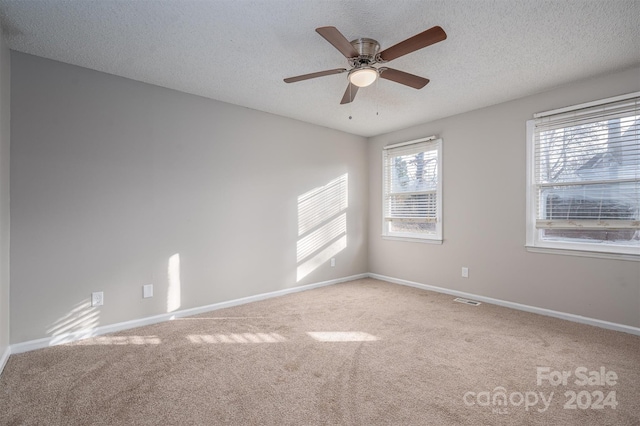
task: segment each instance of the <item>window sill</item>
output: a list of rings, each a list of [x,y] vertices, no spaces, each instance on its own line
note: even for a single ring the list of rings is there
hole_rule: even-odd
[[[526,246],[527,252],[550,254],[567,255],[572,256],[596,258],[632,261],[640,261],[640,255],[632,254],[614,253],[591,251],[587,251],[567,249],[551,248],[544,247]]]
[[[382,235],[383,240],[401,241],[418,243],[431,244],[440,245],[444,242],[442,241],[444,240],[419,238],[405,237],[392,236]]]

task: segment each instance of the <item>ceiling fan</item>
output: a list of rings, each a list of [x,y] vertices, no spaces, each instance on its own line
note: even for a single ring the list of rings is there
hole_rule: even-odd
[[[375,40],[368,38],[359,38],[350,42],[345,38],[339,30],[331,26],[316,28],[317,32],[345,56],[348,61],[349,69],[340,68],[285,78],[284,82],[291,83],[319,77],[348,72],[349,84],[340,104],[349,103],[353,101],[359,88],[371,85],[378,77],[396,82],[416,89],[420,89],[429,83],[428,79],[398,70],[386,67],[374,67],[375,64],[383,64],[397,58],[413,52],[446,39],[447,35],[441,27],[436,26],[381,51],[379,43]]]

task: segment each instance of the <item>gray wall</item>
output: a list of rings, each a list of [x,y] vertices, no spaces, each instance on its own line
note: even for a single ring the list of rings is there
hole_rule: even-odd
[[[368,171],[366,139],[345,133],[12,51],[12,125],[11,188],[12,194],[11,343],[19,342],[158,314],[367,272]],[[335,213],[347,215],[347,246],[337,254],[335,268],[325,262],[301,280],[297,280],[298,197],[348,174],[348,207]],[[104,291],[105,306],[91,309],[88,300],[92,291]],[[153,299],[142,299],[142,284],[155,284]],[[169,273],[170,259],[179,254],[179,272]],[[332,242],[319,238],[312,252],[319,253]],[[169,285],[176,285],[175,276],[179,277],[179,307]],[[315,224],[320,230],[331,217]],[[327,207],[320,201],[315,208]]]
[[[10,53],[2,35],[2,31],[0,27],[0,358],[9,345],[10,320],[9,297],[9,274],[10,220],[9,192],[10,172]]]
[[[11,343],[20,342],[143,317],[370,271],[374,273],[640,327],[640,263],[531,253],[525,251],[525,122],[536,112],[640,90],[639,69],[579,82],[544,93],[365,140],[356,136],[40,58],[13,52],[11,59],[12,154],[11,159]],[[381,149],[383,145],[436,134],[444,138],[444,245],[437,245],[381,240]],[[308,256],[301,260],[296,255],[303,236],[298,233],[299,196],[348,175],[348,208],[339,208],[314,226],[321,231],[331,219],[347,212],[346,248],[336,254],[337,266],[332,269],[326,261],[302,279],[297,278],[296,269],[337,240],[319,237]],[[8,51],[3,47],[0,59],[0,139],[0,233],[0,351],[8,341],[8,184]],[[89,307],[90,292],[105,291],[105,305],[98,309]],[[318,206],[328,207],[336,192],[319,190]],[[142,284],[155,284],[155,297],[141,299]],[[179,275],[179,307],[169,289]],[[460,266],[470,267],[470,279],[460,278]],[[180,273],[168,269],[179,253]]]
[[[559,87],[551,91],[372,138],[369,145],[370,183],[369,263],[371,272],[406,280],[594,318],[633,326],[640,327],[640,262],[599,259],[527,252],[525,248],[525,123],[534,113],[640,90],[640,69],[636,69]],[[385,240],[381,239],[381,150],[384,145],[434,135],[443,137],[443,174],[444,242],[442,246]],[[469,279],[461,278],[461,266],[469,267]]]

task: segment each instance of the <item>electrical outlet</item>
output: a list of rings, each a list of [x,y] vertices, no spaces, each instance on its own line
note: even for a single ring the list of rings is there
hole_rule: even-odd
[[[469,268],[467,267],[462,267],[462,277],[464,278],[468,278],[469,276]]]
[[[149,298],[153,297],[153,285],[151,284],[147,285],[144,285],[143,288],[143,298]]]
[[[331,258],[331,259],[330,263],[331,267],[335,267],[335,258]]]
[[[102,306],[104,302],[104,297],[103,292],[94,292],[92,293],[91,302],[91,306],[94,307],[98,306]]]

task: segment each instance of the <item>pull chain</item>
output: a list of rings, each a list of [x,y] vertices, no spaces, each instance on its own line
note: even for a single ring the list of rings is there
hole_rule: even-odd
[[[352,120],[352,105],[353,101],[352,90],[352,85],[349,81],[349,87],[348,85],[349,91],[349,100],[350,98],[349,107],[350,108],[349,115],[349,120]]]
[[[376,90],[375,88],[376,94],[375,93],[376,98],[376,116],[379,116],[379,89],[378,91],[379,76],[376,80]]]

